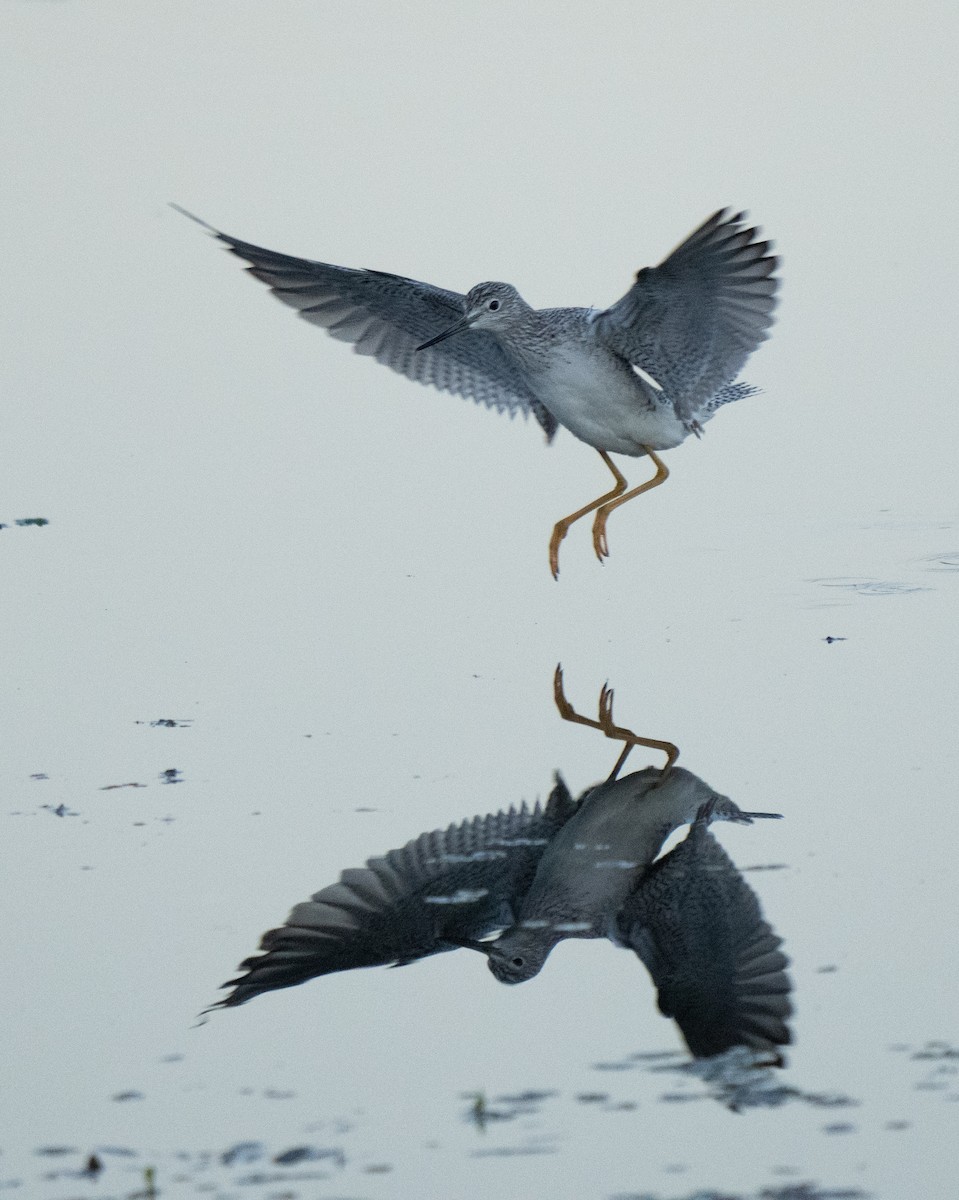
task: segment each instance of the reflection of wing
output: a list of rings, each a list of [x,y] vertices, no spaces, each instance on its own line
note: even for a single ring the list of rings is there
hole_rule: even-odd
[[[617,922],[620,940],[635,950],[649,971],[658,990],[659,1007],[663,1014],[675,1019],[694,1057],[708,1057],[740,1045],[767,1052],[792,1040],[786,1021],[792,1011],[786,956],[780,951],[781,941],[763,919],[758,899],[708,828],[708,820],[698,819],[684,842],[652,867],[635,893],[629,898]]]
[[[757,229],[742,229],[744,214],[728,215],[726,210],[719,210],[657,266],[640,270],[631,289],[615,304],[597,316],[595,327],[601,339],[615,352],[653,377],[674,405],[678,418],[687,423],[697,419],[703,408],[722,386],[736,378],[748,357],[768,335],[778,282],[771,277],[778,260],[767,254],[769,243],[755,240]]]
[[[455,337],[417,353],[416,347],[464,317],[464,295],[410,279],[378,271],[346,268],[277,253],[226,235],[182,209],[173,206],[208,229],[236,255],[250,264],[249,272],[267,285],[280,301],[298,310],[304,319],[327,330],[335,339],[352,343],[355,353],[371,357],[409,378],[470,399],[498,411],[533,413],[549,435],[556,430],[555,422],[528,391],[517,373],[509,364],[494,337],[481,330],[470,330],[468,336]]]
[[[291,986],[326,973],[376,965],[402,964],[455,947],[457,940],[474,940],[512,923],[516,903],[528,889],[546,844],[578,806],[559,777],[546,805],[477,817],[444,830],[425,833],[402,848],[370,860],[364,868],[343,871],[340,880],[294,908],[284,926],[267,932],[260,943],[263,954],[247,958],[240,966],[247,974],[223,986],[234,989],[217,1007],[240,1005],[261,992]]]

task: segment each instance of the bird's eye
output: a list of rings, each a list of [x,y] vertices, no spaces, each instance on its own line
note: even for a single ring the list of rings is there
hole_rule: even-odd
[[[488,311],[497,311],[500,306],[500,301],[497,299],[493,299],[488,302]]]
[[[512,965],[516,968],[522,968],[524,965],[524,959],[521,957],[514,957],[511,961]]]

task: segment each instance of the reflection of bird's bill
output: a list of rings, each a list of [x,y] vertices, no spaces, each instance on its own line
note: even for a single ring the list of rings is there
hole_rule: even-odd
[[[462,319],[446,330],[429,340],[419,345],[415,348],[417,352],[427,349],[453,336],[470,328],[473,318],[467,316]]]
[[[444,938],[448,943],[455,946],[480,952],[488,957],[494,940],[483,941],[464,938]]]

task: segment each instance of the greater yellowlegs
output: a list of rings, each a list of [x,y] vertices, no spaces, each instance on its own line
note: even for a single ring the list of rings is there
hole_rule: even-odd
[[[608,309],[576,308],[532,309],[510,283],[479,283],[465,295],[387,272],[347,268],[281,254],[234,238],[174,204],[228,246],[280,300],[298,310],[301,316],[406,377],[474,400],[496,410],[535,416],[550,441],[560,424],[598,451],[616,480],[613,488],[556,523],[549,545],[550,568],[556,577],[560,544],[573,523],[594,512],[593,544],[600,561],[609,555],[605,524],[612,510],[665,481],[669,472],[657,453],[680,445],[690,433],[697,435],[720,407],[757,390],[735,379],[751,353],[768,335],[778,282],[773,274],[778,262],[756,228],[745,227],[745,213],[715,212],[657,267],[640,269],[630,290]],[[609,455],[649,456],[655,467],[654,477],[631,489]]]

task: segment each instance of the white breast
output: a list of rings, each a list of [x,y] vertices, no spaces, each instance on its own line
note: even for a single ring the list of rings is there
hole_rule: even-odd
[[[657,394],[648,385],[645,393],[639,378],[621,360],[594,347],[565,346],[542,365],[530,382],[538,398],[556,419],[582,441],[598,449],[635,456],[643,453],[646,446],[661,451],[681,444],[688,432],[676,417],[671,405],[651,402],[646,396]]]

